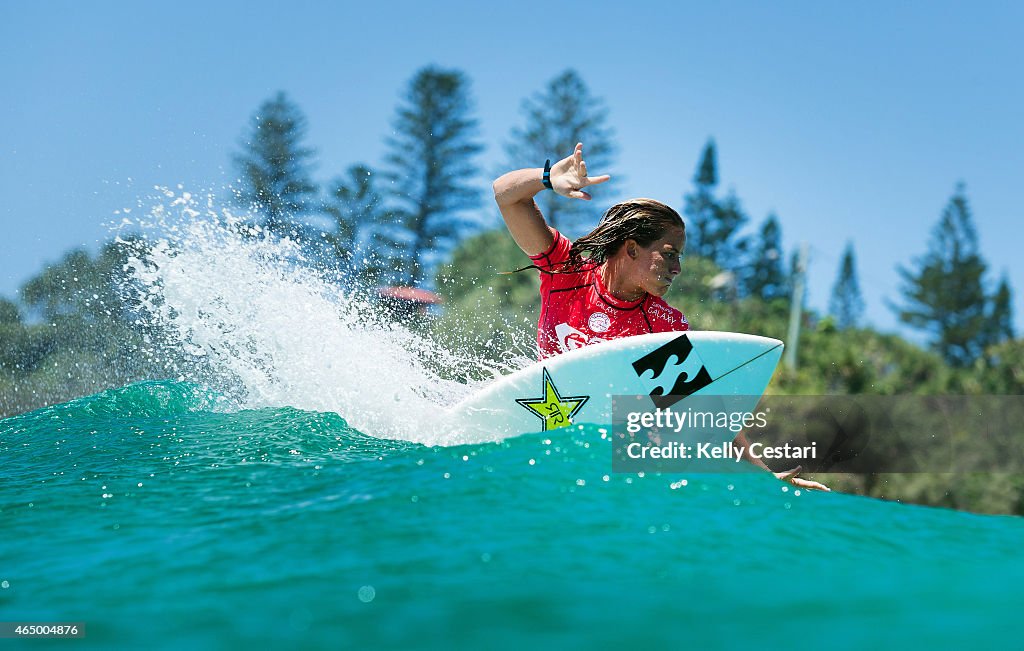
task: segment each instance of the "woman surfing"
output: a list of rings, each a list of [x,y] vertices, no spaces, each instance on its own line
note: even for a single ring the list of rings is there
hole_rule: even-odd
[[[541,168],[516,169],[501,176],[493,182],[495,200],[512,237],[540,272],[541,313],[538,325],[538,346],[541,359],[583,346],[617,338],[659,332],[684,331],[690,328],[685,316],[662,299],[680,270],[680,263],[686,240],[685,225],[677,211],[654,199],[633,199],[610,206],[594,230],[573,242],[548,224],[533,197],[547,188],[570,199],[592,200],[585,188],[609,181],[610,175],[589,176],[583,156],[583,145],[579,142],[570,156]],[[798,477],[800,467],[775,475],[780,479],[807,489],[828,490],[824,485]],[[751,446],[742,432],[733,443],[748,452]],[[762,468],[771,470],[759,459],[746,452],[744,458]]]

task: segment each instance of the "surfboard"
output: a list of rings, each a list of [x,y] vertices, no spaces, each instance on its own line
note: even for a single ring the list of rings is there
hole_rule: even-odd
[[[649,409],[678,407],[691,396],[747,396],[731,403],[736,408],[753,409],[764,392],[781,357],[784,346],[780,340],[754,335],[722,332],[690,331],[651,334],[618,339],[579,348],[541,361],[498,379],[450,409],[449,415],[454,425],[466,438],[482,441],[501,440],[511,435],[560,429],[573,424],[613,424],[612,396],[643,396],[650,400]]]

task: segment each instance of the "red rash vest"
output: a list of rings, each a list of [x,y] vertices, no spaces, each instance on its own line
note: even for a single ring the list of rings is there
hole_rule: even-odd
[[[541,360],[583,346],[618,338],[657,332],[686,331],[689,325],[684,315],[659,297],[648,294],[638,301],[628,302],[616,298],[608,292],[598,272],[600,265],[584,264],[580,270],[565,272],[563,265],[568,259],[572,244],[565,236],[552,229],[555,240],[548,250],[530,258],[540,270],[541,311],[538,327],[538,344]]]

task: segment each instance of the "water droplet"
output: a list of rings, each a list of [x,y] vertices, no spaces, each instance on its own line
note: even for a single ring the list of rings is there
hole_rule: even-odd
[[[535,465],[535,460],[531,458],[529,461],[529,465]]]
[[[799,496],[801,493],[802,492],[798,489],[796,490],[794,490],[794,496]]]
[[[648,533],[652,534],[656,533],[657,529],[657,527],[653,526],[649,526],[648,529]]]
[[[5,580],[1,582],[0,583],[0,588],[7,589],[10,587],[9,581]]]
[[[373,586],[368,585],[360,587],[357,594],[360,601],[364,603],[368,603],[372,601],[375,597],[376,592]]]

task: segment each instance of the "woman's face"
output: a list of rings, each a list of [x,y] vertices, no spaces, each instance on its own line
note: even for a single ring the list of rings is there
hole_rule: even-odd
[[[685,245],[685,231],[680,227],[676,226],[671,228],[658,240],[645,247],[641,247],[635,241],[627,240],[627,253],[631,246],[636,255],[630,255],[633,279],[640,289],[659,297],[666,293],[675,277],[679,274],[683,249]]]

